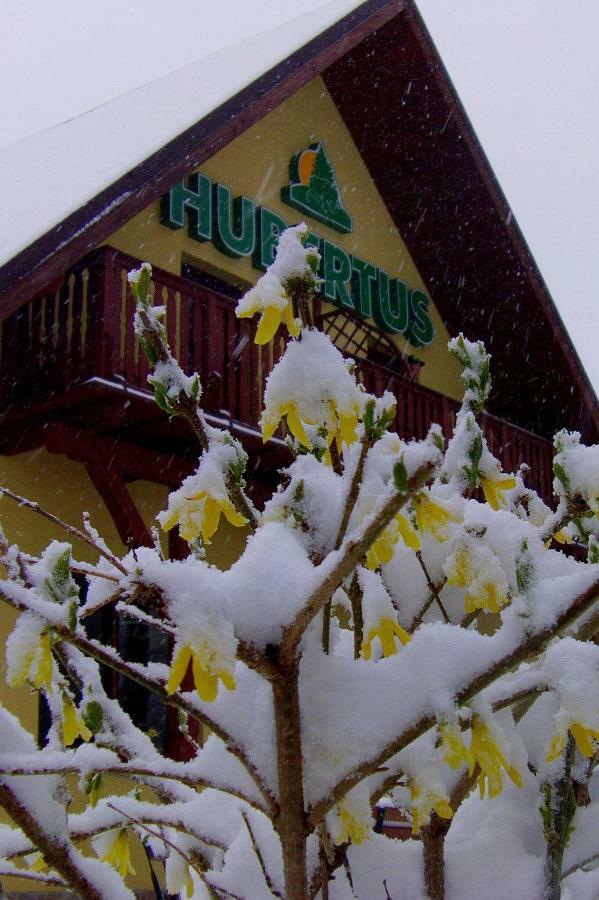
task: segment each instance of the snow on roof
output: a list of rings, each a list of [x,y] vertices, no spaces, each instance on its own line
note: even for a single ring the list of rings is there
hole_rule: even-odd
[[[0,266],[5,263],[126,173],[284,59],[360,5],[363,0],[333,0],[321,7],[266,31],[224,48],[71,119],[0,149]]]

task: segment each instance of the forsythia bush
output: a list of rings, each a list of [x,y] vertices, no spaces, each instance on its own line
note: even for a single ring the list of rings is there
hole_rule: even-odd
[[[477,898],[596,897],[599,890],[595,764],[599,757],[599,527],[599,448],[583,446],[577,433],[560,432],[555,439],[555,511],[526,486],[526,470],[505,474],[488,446],[478,421],[491,387],[490,361],[483,345],[458,337],[448,346],[463,368],[465,396],[449,443],[435,425],[424,441],[405,443],[388,429],[394,418],[394,396],[371,397],[357,381],[352,365],[311,322],[310,302],[318,285],[319,252],[305,244],[305,225],[282,234],[275,263],[238,304],[238,316],[260,316],[255,340],[266,344],[282,328],[290,340],[266,384],[261,425],[265,442],[279,432],[291,451],[278,488],[260,513],[245,493],[246,452],[228,432],[211,427],[202,415],[200,378],[183,374],[167,347],[162,308],[151,305],[149,265],[129,275],[137,302],[136,329],[151,364],[156,401],[169,415],[187,418],[201,449],[197,470],[173,493],[158,520],[164,532],[175,528],[190,550],[185,560],[164,559],[159,541],[118,558],[86,520],[83,532],[68,531],[97,550],[97,565],[78,564],[69,543],[52,542],[39,559],[3,539],[1,549],[7,576],[0,594],[20,615],[6,646],[7,682],[44,695],[51,721],[43,750],[10,712],[0,708],[0,801],[15,825],[0,827],[0,876],[16,873],[37,883],[69,886],[84,898],[128,899],[132,841],[145,843],[170,895],[199,898]],[[163,755],[103,687],[100,666],[127,677],[175,708],[194,752],[190,762],[175,762]],[[110,603],[116,615],[163,635],[169,656],[133,663],[88,633],[89,616]],[[206,563],[205,551],[223,519],[247,535],[243,554],[227,572]],[[412,840],[394,841],[372,830],[375,804],[400,809],[412,827]],[[76,775],[88,808],[72,813],[65,775]],[[191,721],[205,725],[203,744],[193,740]],[[110,794],[116,776],[132,790]]]

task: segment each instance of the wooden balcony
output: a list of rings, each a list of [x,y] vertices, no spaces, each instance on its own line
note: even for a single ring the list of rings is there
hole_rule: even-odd
[[[0,419],[0,452],[12,454],[44,442],[44,433],[64,425],[100,435],[117,435],[136,446],[185,458],[194,452],[184,423],[170,423],[153,402],[147,382],[148,366],[133,331],[133,301],[127,282],[127,272],[141,263],[107,246],[92,253],[45,291],[3,322],[0,337],[0,382],[5,409]],[[167,329],[172,349],[186,372],[199,371],[204,391],[202,403],[211,422],[228,425],[242,440],[262,472],[280,463],[284,450],[280,442],[272,442],[263,449],[258,426],[265,380],[284,348],[280,339],[263,348],[254,345],[255,321],[236,319],[232,300],[191,281],[154,269],[155,303],[165,305]],[[386,366],[358,358],[358,376],[369,391],[379,395],[387,388],[397,397],[396,429],[402,438],[423,438],[432,422],[440,423],[446,436],[450,436],[458,403],[408,380]],[[552,492],[552,448],[549,441],[492,416],[484,415],[484,427],[490,447],[508,472],[524,461],[532,468],[528,482],[549,502]]]

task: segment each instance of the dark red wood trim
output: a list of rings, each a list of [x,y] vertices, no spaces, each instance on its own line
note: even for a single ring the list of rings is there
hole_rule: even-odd
[[[193,473],[197,465],[197,461],[183,459],[170,454],[148,449],[121,439],[83,431],[75,427],[60,423],[56,423],[47,426],[44,431],[44,443],[49,452],[61,453],[74,460],[85,463],[90,461],[101,462],[108,468],[115,467],[126,481],[143,480],[166,485],[171,488],[177,487],[185,477]]]
[[[494,387],[490,411],[549,438],[558,427],[578,428],[589,442],[599,439],[599,404],[518,227],[412,0],[406,0],[404,13],[388,22],[322,73],[325,83],[451,335],[463,330],[469,337],[483,339],[493,356]]]
[[[122,542],[133,547],[143,545],[152,547],[152,537],[126,487],[125,483],[116,467],[107,468],[101,462],[89,461],[84,466],[95,488],[102,498],[114,522]]]
[[[403,10],[403,0],[367,0],[355,10],[298,50],[122,177],[9,261],[0,271],[0,311],[3,319],[84,254],[98,245],[141,210],[158,198],[176,181],[197,167],[294,93],[375,30]]]

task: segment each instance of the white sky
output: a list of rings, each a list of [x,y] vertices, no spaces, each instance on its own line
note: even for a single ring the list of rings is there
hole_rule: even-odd
[[[599,353],[596,348],[599,329],[599,60],[599,0],[436,0],[417,0],[421,11],[596,389],[599,385]],[[0,147],[75,115],[212,51],[324,4],[318,0],[105,0],[2,0],[0,16],[0,95],[3,99],[0,120]]]

